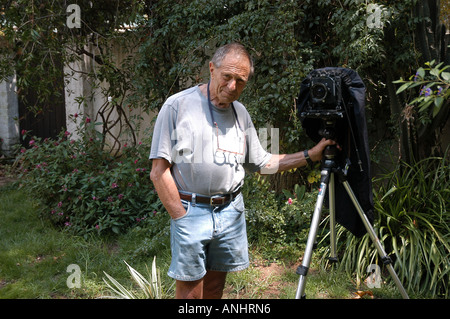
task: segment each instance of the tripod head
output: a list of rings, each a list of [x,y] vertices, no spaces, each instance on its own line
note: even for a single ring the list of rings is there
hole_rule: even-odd
[[[326,118],[321,120],[321,127],[318,132],[319,135],[327,139],[334,140],[336,140],[336,119],[334,118]],[[329,145],[323,150],[324,159],[332,160],[336,158],[337,152],[337,146],[335,145]]]

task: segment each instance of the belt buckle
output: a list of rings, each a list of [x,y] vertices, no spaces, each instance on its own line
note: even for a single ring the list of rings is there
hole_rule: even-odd
[[[215,195],[210,197],[210,205],[213,206],[218,206],[223,205],[225,204],[225,200],[226,200],[225,196],[219,195]],[[222,201],[222,203],[216,203],[212,202],[216,199],[219,199],[219,197]]]

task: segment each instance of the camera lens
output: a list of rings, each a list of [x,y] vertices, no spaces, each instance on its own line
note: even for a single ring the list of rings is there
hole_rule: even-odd
[[[324,100],[327,95],[327,88],[325,84],[321,83],[314,83],[311,88],[311,94],[313,99],[320,100]]]

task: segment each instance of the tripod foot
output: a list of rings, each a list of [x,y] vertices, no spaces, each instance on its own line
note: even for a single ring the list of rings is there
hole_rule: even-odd
[[[338,263],[339,259],[336,257],[330,257],[327,259],[331,262],[329,263]]]

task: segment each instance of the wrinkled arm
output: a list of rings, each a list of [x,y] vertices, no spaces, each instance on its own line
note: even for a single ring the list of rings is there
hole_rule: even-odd
[[[186,214],[186,211],[181,203],[180,197],[174,180],[172,176],[170,171],[171,165],[167,160],[163,159],[153,159],[152,165],[152,169],[150,174],[150,178],[154,185],[160,199],[166,209],[171,217],[175,219],[179,218]]]
[[[291,154],[272,154],[271,158],[264,168],[261,170],[260,174],[271,174],[307,165],[307,162],[302,150],[302,152],[299,152]],[[337,142],[323,138],[321,141],[308,151],[308,155],[313,162],[320,161],[322,158],[322,153],[326,146],[331,145],[335,145]]]

